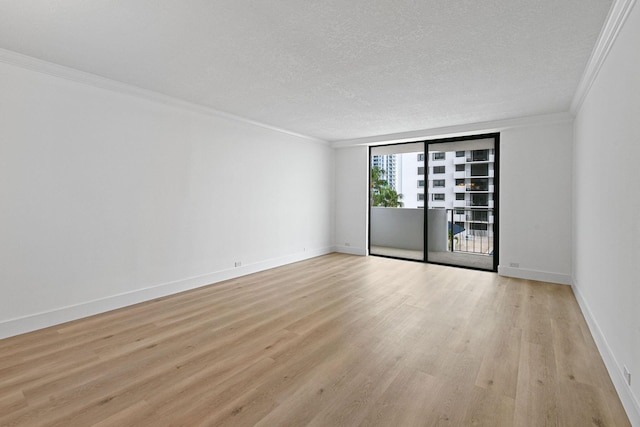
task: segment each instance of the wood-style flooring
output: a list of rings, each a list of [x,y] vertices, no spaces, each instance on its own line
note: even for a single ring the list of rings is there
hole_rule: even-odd
[[[502,277],[490,273],[381,258],[331,254],[0,341],[0,426],[9,426],[385,426],[629,426],[628,421],[570,287]]]

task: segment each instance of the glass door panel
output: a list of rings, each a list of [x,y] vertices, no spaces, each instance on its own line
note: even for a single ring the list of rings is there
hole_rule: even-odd
[[[495,270],[494,253],[496,243],[494,229],[496,216],[495,207],[495,138],[460,140],[445,142],[431,142],[427,144],[427,194],[426,198],[427,220],[427,261],[444,264],[490,270]]]
[[[425,176],[424,142],[373,147],[370,150],[370,254],[424,261],[424,234]]]

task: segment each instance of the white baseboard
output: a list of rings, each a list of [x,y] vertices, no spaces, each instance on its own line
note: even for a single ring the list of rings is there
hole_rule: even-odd
[[[635,396],[625,380],[622,366],[618,361],[613,353],[606,338],[595,319],[587,301],[580,290],[580,286],[574,281],[572,288],[590,331],[601,355],[610,377],[627,414],[632,426],[636,426],[640,427],[640,400]]]
[[[348,246],[334,246],[333,250],[336,252],[355,255],[366,256],[367,254],[367,250],[363,248],[360,248]]]
[[[574,282],[572,289],[588,326],[603,360],[632,426],[636,427],[640,427],[640,400],[634,395],[633,391],[627,384],[624,377],[622,366],[617,360],[603,333],[593,315],[589,305],[580,291],[578,284]]]
[[[498,266],[498,274],[503,276],[533,280],[568,285],[572,283],[570,275],[565,274],[518,268],[502,266]]]
[[[333,251],[333,247],[325,247],[258,262],[231,269],[223,270],[153,286],[82,303],[33,314],[0,322],[0,339],[52,326],[131,305],[208,285],[230,279],[296,262],[327,254]]]

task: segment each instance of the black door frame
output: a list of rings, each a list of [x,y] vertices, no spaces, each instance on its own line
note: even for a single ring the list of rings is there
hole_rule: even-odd
[[[382,144],[377,146],[391,146],[407,144],[423,143],[423,151],[425,166],[425,199],[424,230],[423,259],[421,260],[381,255],[372,255],[383,257],[428,263],[476,270],[497,272],[499,263],[499,224],[500,210],[499,206],[500,182],[500,132],[479,134],[456,137],[433,139],[428,139],[420,141],[411,141],[389,144]],[[493,179],[494,185],[493,199],[494,203],[494,220],[493,233],[494,237],[493,248],[493,266],[492,270],[481,269],[473,267],[437,262],[428,261],[428,246],[427,207],[429,190],[428,185],[429,155],[428,157],[429,146],[435,144],[483,139],[494,138],[494,175]],[[372,147],[370,146],[368,152],[368,182],[369,186],[368,203],[368,214],[370,220],[372,211],[371,182],[371,155]],[[369,219],[368,226],[368,251],[371,256],[371,222]]]

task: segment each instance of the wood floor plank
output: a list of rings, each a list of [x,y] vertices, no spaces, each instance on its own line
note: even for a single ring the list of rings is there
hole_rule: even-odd
[[[434,397],[438,394],[441,384],[438,378],[413,369],[403,369],[395,378],[374,406],[369,410],[368,414],[360,424],[360,426],[404,426],[409,427],[414,426],[435,425],[439,419],[439,414]]]
[[[476,386],[484,388],[497,394],[510,397],[515,399],[516,395],[517,387],[518,372],[520,368],[520,355],[522,339],[522,331],[518,329],[506,326],[497,328],[491,340],[489,340],[476,381]]]
[[[518,427],[527,427],[531,425],[540,426],[558,426],[558,387],[553,346],[545,346],[524,341],[520,353],[520,368],[518,372],[514,424]]]
[[[402,370],[402,365],[398,363],[399,356],[392,352],[376,353],[370,352],[362,361],[358,368],[350,378],[342,393],[321,409],[317,414],[307,425],[312,426],[352,426],[359,425],[367,415],[378,403],[389,386]]]
[[[259,421],[256,425],[265,427],[287,425],[306,425],[322,408],[341,395],[353,372],[357,371],[365,354],[362,349],[349,345],[343,347],[343,351],[336,353],[325,362],[313,369],[313,375],[307,379],[293,392],[280,394],[276,398],[279,402],[278,406],[266,416]]]
[[[630,425],[570,287],[498,276],[492,273],[381,258],[331,254],[10,338],[0,340],[0,426],[251,426],[330,426],[405,426],[418,425],[559,426],[590,425],[625,426]]]

